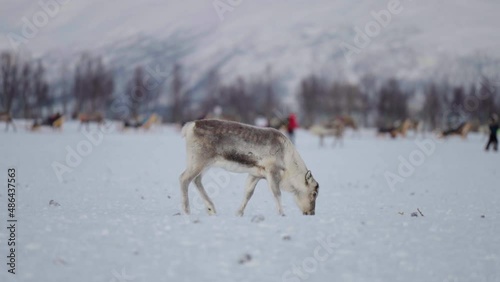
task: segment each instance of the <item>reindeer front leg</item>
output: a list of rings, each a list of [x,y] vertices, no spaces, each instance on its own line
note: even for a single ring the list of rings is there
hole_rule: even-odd
[[[280,181],[279,172],[275,171],[270,173],[267,177],[268,184],[271,191],[272,192],[275,199],[278,212],[279,215],[284,216],[284,214],[281,202],[281,192],[279,186]]]
[[[245,207],[252,196],[254,192],[256,186],[260,178],[256,177],[252,175],[249,175],[246,182],[245,189],[245,195],[242,203],[237,213],[238,216],[243,216]]]

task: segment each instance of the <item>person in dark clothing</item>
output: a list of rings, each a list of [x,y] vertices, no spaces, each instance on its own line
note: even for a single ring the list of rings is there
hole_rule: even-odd
[[[498,151],[498,145],[497,132],[499,128],[498,121],[498,117],[495,115],[493,115],[490,119],[490,126],[489,124],[490,134],[489,139],[485,149],[487,152],[489,149],[490,145],[493,145],[493,149],[494,151]]]

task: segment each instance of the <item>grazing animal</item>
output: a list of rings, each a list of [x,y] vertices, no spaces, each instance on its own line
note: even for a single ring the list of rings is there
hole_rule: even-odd
[[[79,128],[80,130],[82,126],[85,125],[87,130],[89,130],[89,124],[92,123],[96,123],[99,129],[105,122],[104,116],[100,113],[92,113],[90,114],[81,114],[78,116],[80,123]]]
[[[288,120],[286,119],[276,117],[272,117],[268,122],[267,127],[273,128],[280,131],[285,132],[287,131],[288,125]]]
[[[321,148],[324,144],[324,138],[327,137],[333,136],[334,138],[333,146],[335,147],[337,143],[341,146],[343,145],[343,140],[344,134],[347,128],[351,128],[354,132],[353,136],[355,135],[359,136],[359,128],[356,121],[350,116],[345,115],[343,116],[339,116],[333,119],[328,122],[318,125],[314,125],[310,128],[310,132],[319,137]]]
[[[245,207],[252,196],[259,180],[266,179],[271,191],[274,196],[278,213],[284,216],[281,200],[281,190],[293,193],[297,204],[304,215],[314,215],[316,199],[318,195],[319,186],[292,143],[284,134],[277,130],[270,128],[260,128],[235,122],[216,120],[198,120],[186,124],[182,129],[182,136],[186,138],[187,152],[187,167],[180,177],[183,210],[186,214],[190,213],[188,194],[188,186],[193,180],[206,206],[208,214],[212,215],[216,213],[214,205],[204,189],[202,182],[202,173],[211,167],[220,167],[233,172],[248,173],[244,199],[237,213],[239,216],[243,215]]]
[[[125,130],[129,128],[142,129],[147,130],[151,129],[154,124],[161,123],[160,117],[157,114],[153,113],[148,118],[141,121],[124,121],[122,130]]]
[[[359,127],[358,124],[354,118],[350,116],[346,115],[345,116],[341,116],[340,119],[343,123],[345,128],[351,128],[353,131],[353,136],[355,136],[359,137],[360,135]]]
[[[457,135],[461,137],[462,139],[466,139],[468,134],[471,129],[472,126],[470,122],[462,122],[458,127],[449,129],[445,131],[440,132],[438,135],[438,137],[443,138],[445,138],[449,136]]]
[[[398,122],[396,122],[394,126],[390,127],[382,127],[378,129],[378,133],[377,134],[378,136],[382,136],[386,134],[390,134],[391,138],[395,138],[399,135],[403,136],[401,137],[406,137],[406,135],[409,129],[413,128],[414,124],[410,119],[405,119],[402,123]]]
[[[336,119],[331,122],[327,124],[323,125],[315,125],[310,128],[310,132],[319,137],[320,143],[321,148],[324,144],[324,138],[326,137],[333,136],[334,138],[333,147],[338,143],[343,146],[343,138],[345,130],[346,125],[340,119]]]
[[[9,127],[9,125],[12,125],[14,131],[16,131],[16,127],[10,114],[6,112],[2,112],[1,114],[0,112],[0,121],[5,122],[6,124],[5,130],[8,131]]]
[[[31,130],[34,131],[39,129],[44,126],[52,128],[52,129],[61,130],[64,122],[64,117],[59,113],[55,113],[57,114],[52,115],[41,121],[35,120],[32,126],[31,125]]]
[[[417,137],[419,134],[423,134],[423,130],[424,124],[422,121],[415,119],[408,119],[409,123],[410,122],[409,126],[408,131],[412,131],[414,132],[413,137]]]

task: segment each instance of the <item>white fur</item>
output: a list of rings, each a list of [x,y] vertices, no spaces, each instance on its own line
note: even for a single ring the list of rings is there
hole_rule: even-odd
[[[259,180],[266,179],[275,199],[278,213],[283,215],[280,189],[294,194],[297,203],[304,214],[314,214],[315,201],[317,193],[317,183],[309,172],[301,157],[290,140],[280,133],[281,141],[270,149],[268,144],[261,146],[254,142],[247,142],[250,138],[259,138],[251,135],[267,134],[271,132],[261,130],[275,130],[273,129],[260,129],[256,131],[254,127],[245,126],[246,130],[241,130],[235,138],[237,142],[226,146],[208,143],[216,148],[217,154],[213,153],[208,158],[204,145],[207,141],[194,133],[195,123],[190,121],[182,129],[182,136],[186,137],[187,157],[187,168],[180,177],[181,191],[183,198],[183,209],[186,214],[190,214],[188,194],[187,190],[190,182],[194,180],[198,190],[206,205],[208,214],[216,214],[215,207],[205,191],[201,182],[202,173],[211,167],[219,167],[231,171],[241,173],[248,173],[244,199],[237,214],[242,215],[247,204],[253,194],[255,187]],[[256,164],[251,166],[225,159],[223,155],[229,152],[247,152],[254,159],[258,160]],[[311,202],[313,191],[315,191],[313,204]]]

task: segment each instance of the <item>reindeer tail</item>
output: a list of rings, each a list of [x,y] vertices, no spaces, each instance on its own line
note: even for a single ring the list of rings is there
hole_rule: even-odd
[[[181,133],[182,137],[186,137],[188,133],[188,131],[192,130],[192,129],[194,126],[194,122],[187,122],[182,128]]]

